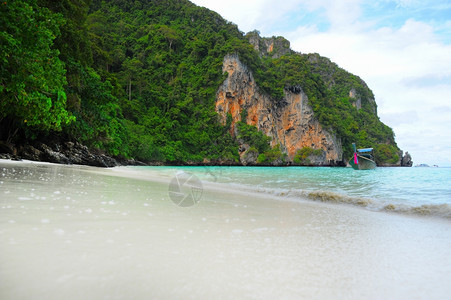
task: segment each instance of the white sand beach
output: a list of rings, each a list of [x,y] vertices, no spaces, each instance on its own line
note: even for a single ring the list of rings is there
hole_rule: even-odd
[[[105,169],[26,162],[15,162],[0,160],[0,299],[7,299],[447,299],[451,293],[451,221],[442,219],[375,212],[347,205],[299,201],[286,201],[277,197],[234,190],[226,185],[203,182],[201,198],[197,204],[183,208],[174,204],[168,193],[170,183],[175,175],[169,172],[151,173],[134,172],[132,168]]]

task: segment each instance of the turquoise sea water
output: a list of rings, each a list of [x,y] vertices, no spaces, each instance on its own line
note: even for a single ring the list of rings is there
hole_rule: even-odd
[[[346,203],[365,207],[372,210],[381,210],[430,215],[436,215],[451,218],[451,168],[378,168],[374,170],[356,171],[351,168],[302,167],[135,167],[142,171],[157,172],[168,177],[180,171],[194,173],[203,183],[215,182],[230,188],[265,193],[295,201],[305,199],[328,202]]]

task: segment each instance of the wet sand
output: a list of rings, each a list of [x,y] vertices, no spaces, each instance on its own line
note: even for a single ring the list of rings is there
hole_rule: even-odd
[[[96,168],[21,162],[0,161],[0,299],[7,299],[225,299],[446,299],[451,293],[449,282],[451,275],[451,223],[447,220],[373,212],[349,206],[305,201],[285,201],[276,197],[231,190],[224,185],[203,183],[202,199],[196,205],[184,208],[174,204],[169,197],[168,188],[175,174],[165,173],[143,175],[128,168],[100,169]]]

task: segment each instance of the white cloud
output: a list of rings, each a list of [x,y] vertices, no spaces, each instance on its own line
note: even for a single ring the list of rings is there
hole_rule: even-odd
[[[431,112],[431,107],[439,106],[445,104],[451,104],[451,59],[451,46],[440,43],[429,25],[419,22],[409,20],[399,29],[384,28],[363,33],[349,33],[332,30],[326,33],[314,32],[301,28],[301,35],[291,37],[293,48],[307,52],[315,51],[330,58],[342,67],[364,79],[375,94],[381,120],[393,128],[396,134],[398,143],[401,148],[410,152],[416,162],[426,162],[430,164],[451,164],[450,157],[451,153],[430,154],[430,148],[413,144],[411,139],[424,144],[438,146],[441,152],[450,150],[451,140],[449,133],[451,126],[451,114],[449,110]],[[394,115],[402,118],[393,120]]]
[[[410,7],[416,5],[421,2],[418,0],[397,0],[395,1],[399,7]]]
[[[361,77],[375,93],[380,119],[394,129],[399,147],[412,153],[414,163],[443,164],[451,166],[451,113],[449,109],[436,109],[451,106],[451,41],[448,35],[451,27],[449,19],[444,22],[421,20],[412,15],[405,15],[396,22],[397,26],[392,26],[388,23],[383,26],[374,18],[362,18],[372,13],[367,11],[363,12],[362,0],[319,0],[315,1],[301,0],[284,1],[283,5],[277,2],[268,0],[238,1],[196,0],[192,2],[212,8],[229,20],[237,24],[241,31],[260,30],[264,36],[281,35],[290,40],[293,49],[304,53],[316,52],[329,58],[343,68]],[[428,4],[420,1],[412,0],[380,0],[381,7],[390,2],[397,4],[396,16],[402,15],[403,11],[417,11],[427,4],[428,8],[440,7],[449,9],[450,4],[432,2]],[[326,22],[330,24],[327,30],[319,29],[319,22]],[[287,23],[283,30],[274,30],[276,24]],[[305,23],[304,19],[310,15],[318,18]],[[432,145],[438,149],[434,154],[430,153]],[[286,19],[294,18],[296,22],[288,24]]]
[[[215,11],[222,15],[227,20],[239,25],[240,30],[247,32],[258,28],[255,26],[265,27],[265,24],[271,24],[281,18],[291,9],[294,8],[292,4],[296,5],[296,0],[291,0],[284,2],[284,5],[280,5],[280,3],[269,0],[255,0],[251,1],[233,0],[223,1],[199,0],[191,1],[199,6],[203,6]]]

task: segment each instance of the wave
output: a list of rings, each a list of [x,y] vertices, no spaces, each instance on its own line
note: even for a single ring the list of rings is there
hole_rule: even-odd
[[[391,212],[406,214],[424,216],[435,216],[444,218],[451,219],[451,207],[447,204],[425,204],[425,205],[409,207],[410,206],[400,205],[389,204],[385,206],[384,205],[383,210]]]
[[[385,205],[381,203],[378,203],[370,199],[355,197],[351,197],[331,192],[319,191],[307,192],[307,198],[317,201],[325,202],[340,203],[350,204],[363,207],[371,206],[372,210],[375,210],[406,214],[424,216],[434,216],[451,219],[451,207],[447,204],[426,204],[418,206],[410,206],[403,204],[391,204]]]
[[[283,199],[292,201],[307,200],[338,204],[345,204],[365,208],[372,211],[395,213],[407,215],[427,216],[443,218],[451,220],[451,206],[445,203],[439,204],[425,204],[417,206],[400,203],[385,203],[381,200],[362,197],[350,196],[334,192],[321,190],[315,191],[309,191],[294,189],[285,189],[262,187],[253,187],[241,184],[232,184],[235,188],[246,191],[261,193]]]
[[[306,196],[307,198],[312,200],[324,202],[341,203],[350,204],[363,207],[367,207],[369,205],[374,203],[371,199],[367,199],[359,197],[352,197],[332,192],[324,191],[315,191],[311,192],[306,192]]]

